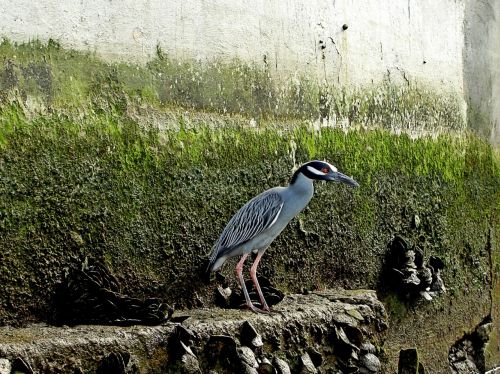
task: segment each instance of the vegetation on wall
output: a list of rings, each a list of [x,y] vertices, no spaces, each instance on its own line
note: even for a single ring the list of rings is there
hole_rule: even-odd
[[[190,307],[213,302],[214,287],[199,280],[211,247],[230,216],[248,199],[267,188],[287,183],[294,167],[310,159],[327,159],[362,185],[357,191],[341,185],[316,183],[316,194],[310,205],[273,244],[258,270],[282,290],[292,292],[336,286],[378,288],[389,241],[397,233],[422,247],[425,256],[438,255],[447,266],[442,275],[449,292],[422,311],[442,331],[460,331],[491,304],[488,286],[498,275],[498,260],[491,248],[498,248],[498,234],[489,234],[498,217],[500,177],[498,154],[484,141],[462,130],[464,126],[459,99],[414,85],[401,87],[386,81],[377,86],[348,90],[321,86],[304,76],[292,83],[279,82],[263,68],[232,61],[201,64],[194,61],[176,62],[159,50],[156,59],[144,66],[104,62],[92,55],[63,49],[56,42],[15,45],[4,40],[0,45],[0,269],[0,324],[17,324],[48,319],[54,287],[68,271],[90,256],[106,262],[130,296],[160,298],[167,303]],[[391,322],[409,318],[408,303],[388,295]],[[233,280],[231,263],[223,271]],[[420,131],[430,136],[416,137],[414,131]],[[437,308],[444,319],[434,318]]]
[[[393,131],[419,131],[436,132],[446,130],[459,130],[465,127],[459,95],[445,92],[438,93],[426,86],[416,82],[406,85],[392,84],[389,77],[380,83],[365,87],[340,87],[322,82],[307,76],[299,75],[285,81],[272,75],[265,65],[259,66],[236,60],[226,61],[218,60],[201,63],[193,60],[174,60],[158,48],[157,57],[144,66],[122,63],[106,63],[92,54],[63,49],[57,42],[51,40],[46,44],[36,41],[17,45],[5,40],[0,44],[0,97],[9,98],[18,95],[24,100],[29,99],[28,106],[37,110],[52,109],[81,112],[85,109],[100,109],[108,111],[111,105],[117,111],[143,111],[147,108],[163,111],[174,108],[195,109],[221,114],[238,114],[261,121],[270,120],[306,120],[322,118],[337,126],[350,128],[357,127],[384,128]]]

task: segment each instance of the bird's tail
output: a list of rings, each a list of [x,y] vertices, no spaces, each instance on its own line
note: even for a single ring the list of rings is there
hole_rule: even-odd
[[[210,280],[210,276],[212,272],[214,269],[215,262],[217,261],[217,250],[216,252],[214,247],[212,250],[212,253],[209,259],[208,258],[208,263],[206,266],[204,274],[206,282],[208,283]]]

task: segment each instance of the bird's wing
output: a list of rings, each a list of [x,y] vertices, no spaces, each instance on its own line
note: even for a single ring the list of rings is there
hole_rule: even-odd
[[[283,207],[283,200],[277,192],[267,191],[252,199],[241,208],[231,219],[225,228],[217,242],[215,243],[213,257],[219,257],[225,253],[253,238],[272,226],[276,221]]]

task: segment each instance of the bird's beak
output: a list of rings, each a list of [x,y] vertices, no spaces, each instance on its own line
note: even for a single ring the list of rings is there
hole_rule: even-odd
[[[332,176],[330,180],[334,181],[338,183],[344,183],[350,186],[355,187],[359,187],[359,184],[353,179],[339,172],[331,172]]]

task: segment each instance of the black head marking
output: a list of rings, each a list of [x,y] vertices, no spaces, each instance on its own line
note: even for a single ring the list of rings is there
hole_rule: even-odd
[[[326,162],[317,160],[316,160],[305,163],[298,168],[293,175],[290,183],[293,184],[297,178],[301,173],[308,178],[314,180],[328,180],[326,175],[332,171],[337,171],[333,166]]]

